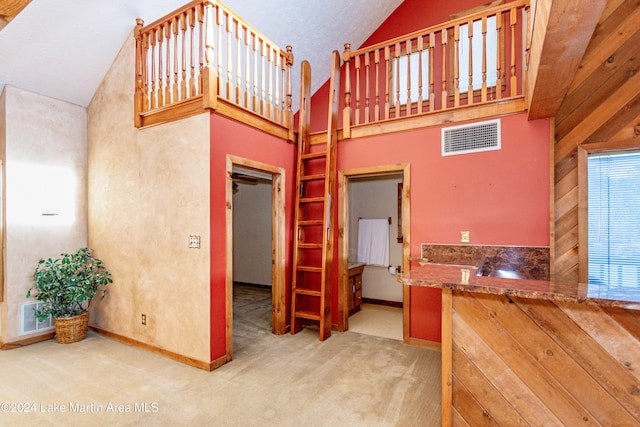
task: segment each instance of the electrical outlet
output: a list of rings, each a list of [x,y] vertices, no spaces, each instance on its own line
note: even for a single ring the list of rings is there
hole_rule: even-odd
[[[145,314],[141,314],[141,324],[146,326],[147,322],[147,315]]]
[[[461,231],[461,243],[469,243],[470,241],[470,232],[468,231]]]

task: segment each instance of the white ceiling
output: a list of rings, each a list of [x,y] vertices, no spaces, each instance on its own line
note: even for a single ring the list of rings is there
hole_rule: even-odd
[[[83,106],[87,106],[126,38],[132,36],[132,30],[138,17],[149,23],[186,4],[186,0],[34,0],[0,32],[0,92],[6,84]],[[299,81],[299,64],[304,58],[312,64],[312,92],[318,89],[329,77],[331,50],[342,52],[344,43],[349,42],[355,47],[360,46],[377,27],[392,13],[402,0],[266,0],[226,0],[225,4],[283,49],[288,44],[293,46],[295,61],[293,72],[294,84]]]

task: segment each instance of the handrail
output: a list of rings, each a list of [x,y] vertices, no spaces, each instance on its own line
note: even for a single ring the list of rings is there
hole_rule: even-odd
[[[134,34],[136,42],[135,118],[137,127],[144,126],[143,118],[154,113],[169,115],[172,109],[183,109],[185,114],[194,114],[208,108],[217,109],[219,99],[289,129],[294,125],[291,109],[291,69],[293,58],[291,46],[281,49],[222,3],[216,0],[195,0],[146,26],[141,19],[137,19]]]
[[[525,69],[529,43],[528,0],[517,0],[451,20],[445,23],[410,33],[352,51],[348,42],[343,53],[345,81],[343,120],[343,134],[348,138],[352,126],[457,108],[525,96]]]

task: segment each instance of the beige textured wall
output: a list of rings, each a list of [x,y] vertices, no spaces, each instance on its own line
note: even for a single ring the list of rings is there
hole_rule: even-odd
[[[141,130],[135,129],[133,121],[134,45],[132,35],[127,40],[97,91],[88,109],[88,132],[89,244],[106,263],[115,280],[105,300],[95,301],[91,324],[101,329],[200,361],[210,362],[209,314],[210,284],[209,259],[210,255],[209,160],[209,114],[204,114],[168,124]],[[201,249],[188,249],[188,235],[201,235]],[[141,325],[141,316],[147,314],[147,326]]]
[[[3,304],[2,341],[11,342],[31,335],[19,336],[19,315],[20,303],[26,301],[25,294],[32,284],[32,274],[39,258],[57,256],[62,252],[74,252],[87,244],[87,226],[86,175],[87,171],[86,130],[86,110],[82,107],[13,87],[7,86],[5,90],[5,116],[6,134],[4,162],[5,166],[4,176],[5,186],[4,196],[5,214],[5,300]],[[43,210],[56,211],[57,215],[43,215]]]

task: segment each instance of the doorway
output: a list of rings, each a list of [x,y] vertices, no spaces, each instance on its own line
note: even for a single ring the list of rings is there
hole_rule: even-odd
[[[270,329],[273,334],[286,334],[285,277],[284,243],[285,233],[284,169],[244,158],[228,155],[226,170],[227,174],[226,197],[227,206],[226,223],[226,245],[227,249],[226,266],[226,314],[227,320],[226,337],[228,357],[231,361],[233,348],[233,316],[234,280],[251,285],[255,285],[259,292],[251,298],[257,297],[256,302],[265,295],[265,287],[270,296]],[[246,212],[247,201],[243,202],[245,207],[242,212],[235,212],[234,203],[234,194],[243,189],[247,192],[254,190],[250,197],[254,197],[256,204],[253,211]],[[249,226],[250,217],[262,222],[252,225],[253,229],[249,234],[234,236],[234,215],[236,220]],[[242,242],[243,250],[234,256],[236,244],[234,244],[235,236],[249,241]],[[246,286],[242,293],[246,297],[249,290]],[[262,237],[251,237],[251,233],[259,233]]]
[[[358,216],[362,213],[370,212],[372,216],[392,217],[391,231],[394,236],[390,240],[398,252],[389,259],[395,261],[391,266],[402,271],[409,267],[410,241],[409,233],[410,227],[410,168],[408,163],[392,165],[344,170],[338,173],[339,190],[338,225],[340,230],[338,244],[339,296],[339,310],[338,328],[343,331],[349,329],[349,316],[354,310],[348,304],[353,297],[352,278],[349,272],[353,272],[353,262],[357,261],[357,255],[354,250],[358,234]],[[408,287],[397,284],[399,289],[393,289],[396,283],[393,272],[384,267],[364,266],[365,270],[369,269],[369,274],[363,274],[362,288],[365,306],[369,300],[374,303],[388,303],[387,299],[398,300],[402,306],[402,341],[409,342],[409,313],[410,295]],[[373,199],[373,205],[379,199],[377,195],[380,188],[391,188],[392,198],[387,197],[384,202],[384,206],[358,206],[360,200]],[[382,286],[373,283],[368,293],[367,290],[366,277],[373,278],[377,282],[382,282]],[[361,190],[376,192],[370,197],[363,193],[360,197],[352,197]],[[393,233],[397,229],[397,235]]]

